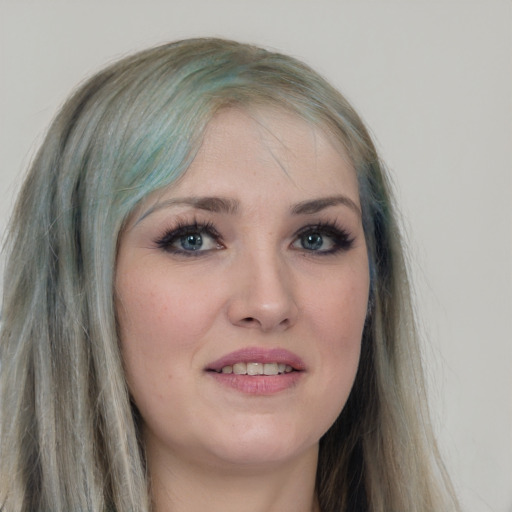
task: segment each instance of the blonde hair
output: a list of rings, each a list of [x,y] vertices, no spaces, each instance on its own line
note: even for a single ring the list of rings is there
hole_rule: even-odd
[[[315,72],[293,58],[247,45],[216,39],[196,39],[172,43],[131,56],[103,70],[78,89],[56,117],[24,183],[11,223],[5,276],[0,353],[1,382],[0,508],[6,512],[91,510],[146,511],[151,509],[144,453],[139,436],[139,417],[126,388],[117,337],[113,286],[118,235],[131,212],[149,194],[170,184],[185,172],[199,146],[205,127],[219,109],[232,104],[249,109],[269,104],[292,112],[336,136],[344,145],[357,171],[370,264],[371,298],[363,336],[361,362],[350,398],[339,418],[321,440],[316,487],[322,511],[418,512],[459,510],[438,453],[430,425],[403,251],[387,179],[367,130],[346,99]]]

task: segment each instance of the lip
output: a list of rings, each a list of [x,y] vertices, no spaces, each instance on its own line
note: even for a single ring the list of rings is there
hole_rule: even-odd
[[[209,364],[205,369],[208,371],[220,372],[223,367],[233,365],[238,362],[273,363],[282,363],[290,366],[296,371],[304,371],[306,368],[304,361],[297,355],[285,349],[276,348],[272,349],[257,347],[248,347],[232,352]]]
[[[248,395],[272,395],[293,388],[303,378],[306,368],[304,361],[297,355],[285,349],[269,349],[257,347],[250,347],[232,352],[209,364],[205,370],[217,383]],[[278,375],[260,375],[256,376],[219,373],[224,366],[231,366],[238,362],[279,363],[291,366],[294,371]]]

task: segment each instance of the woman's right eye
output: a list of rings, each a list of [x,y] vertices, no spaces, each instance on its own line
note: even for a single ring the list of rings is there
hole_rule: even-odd
[[[156,241],[157,246],[167,252],[174,254],[178,254],[188,256],[197,256],[209,251],[223,248],[219,234],[211,224],[205,224],[195,223],[188,225],[179,225],[175,228],[167,231],[163,236]]]

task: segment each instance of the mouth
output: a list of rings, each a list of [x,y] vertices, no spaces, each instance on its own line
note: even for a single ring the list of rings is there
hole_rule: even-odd
[[[296,370],[290,365],[283,363],[271,362],[273,363],[249,362],[238,362],[231,365],[224,366],[219,370],[210,370],[225,374],[246,375],[255,376],[264,375],[268,376],[289,373]]]
[[[211,363],[207,366],[206,370],[218,373],[228,374],[258,376],[265,375],[269,376],[280,375],[293,372],[305,371],[305,364],[299,356],[285,349],[270,349],[255,347],[249,347],[230,353]]]
[[[294,386],[306,370],[306,366],[300,357],[287,350],[281,349],[269,349],[253,347],[232,352],[208,365],[205,369],[219,382],[242,392],[253,394],[272,394]]]

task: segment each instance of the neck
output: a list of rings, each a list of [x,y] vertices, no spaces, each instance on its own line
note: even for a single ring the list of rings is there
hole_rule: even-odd
[[[151,489],[155,512],[232,512],[320,512],[315,495],[315,485],[318,448],[314,447],[293,460],[266,466],[230,466],[225,464],[207,467],[192,461],[170,460],[160,454],[156,457],[148,457],[148,461],[151,478]]]

